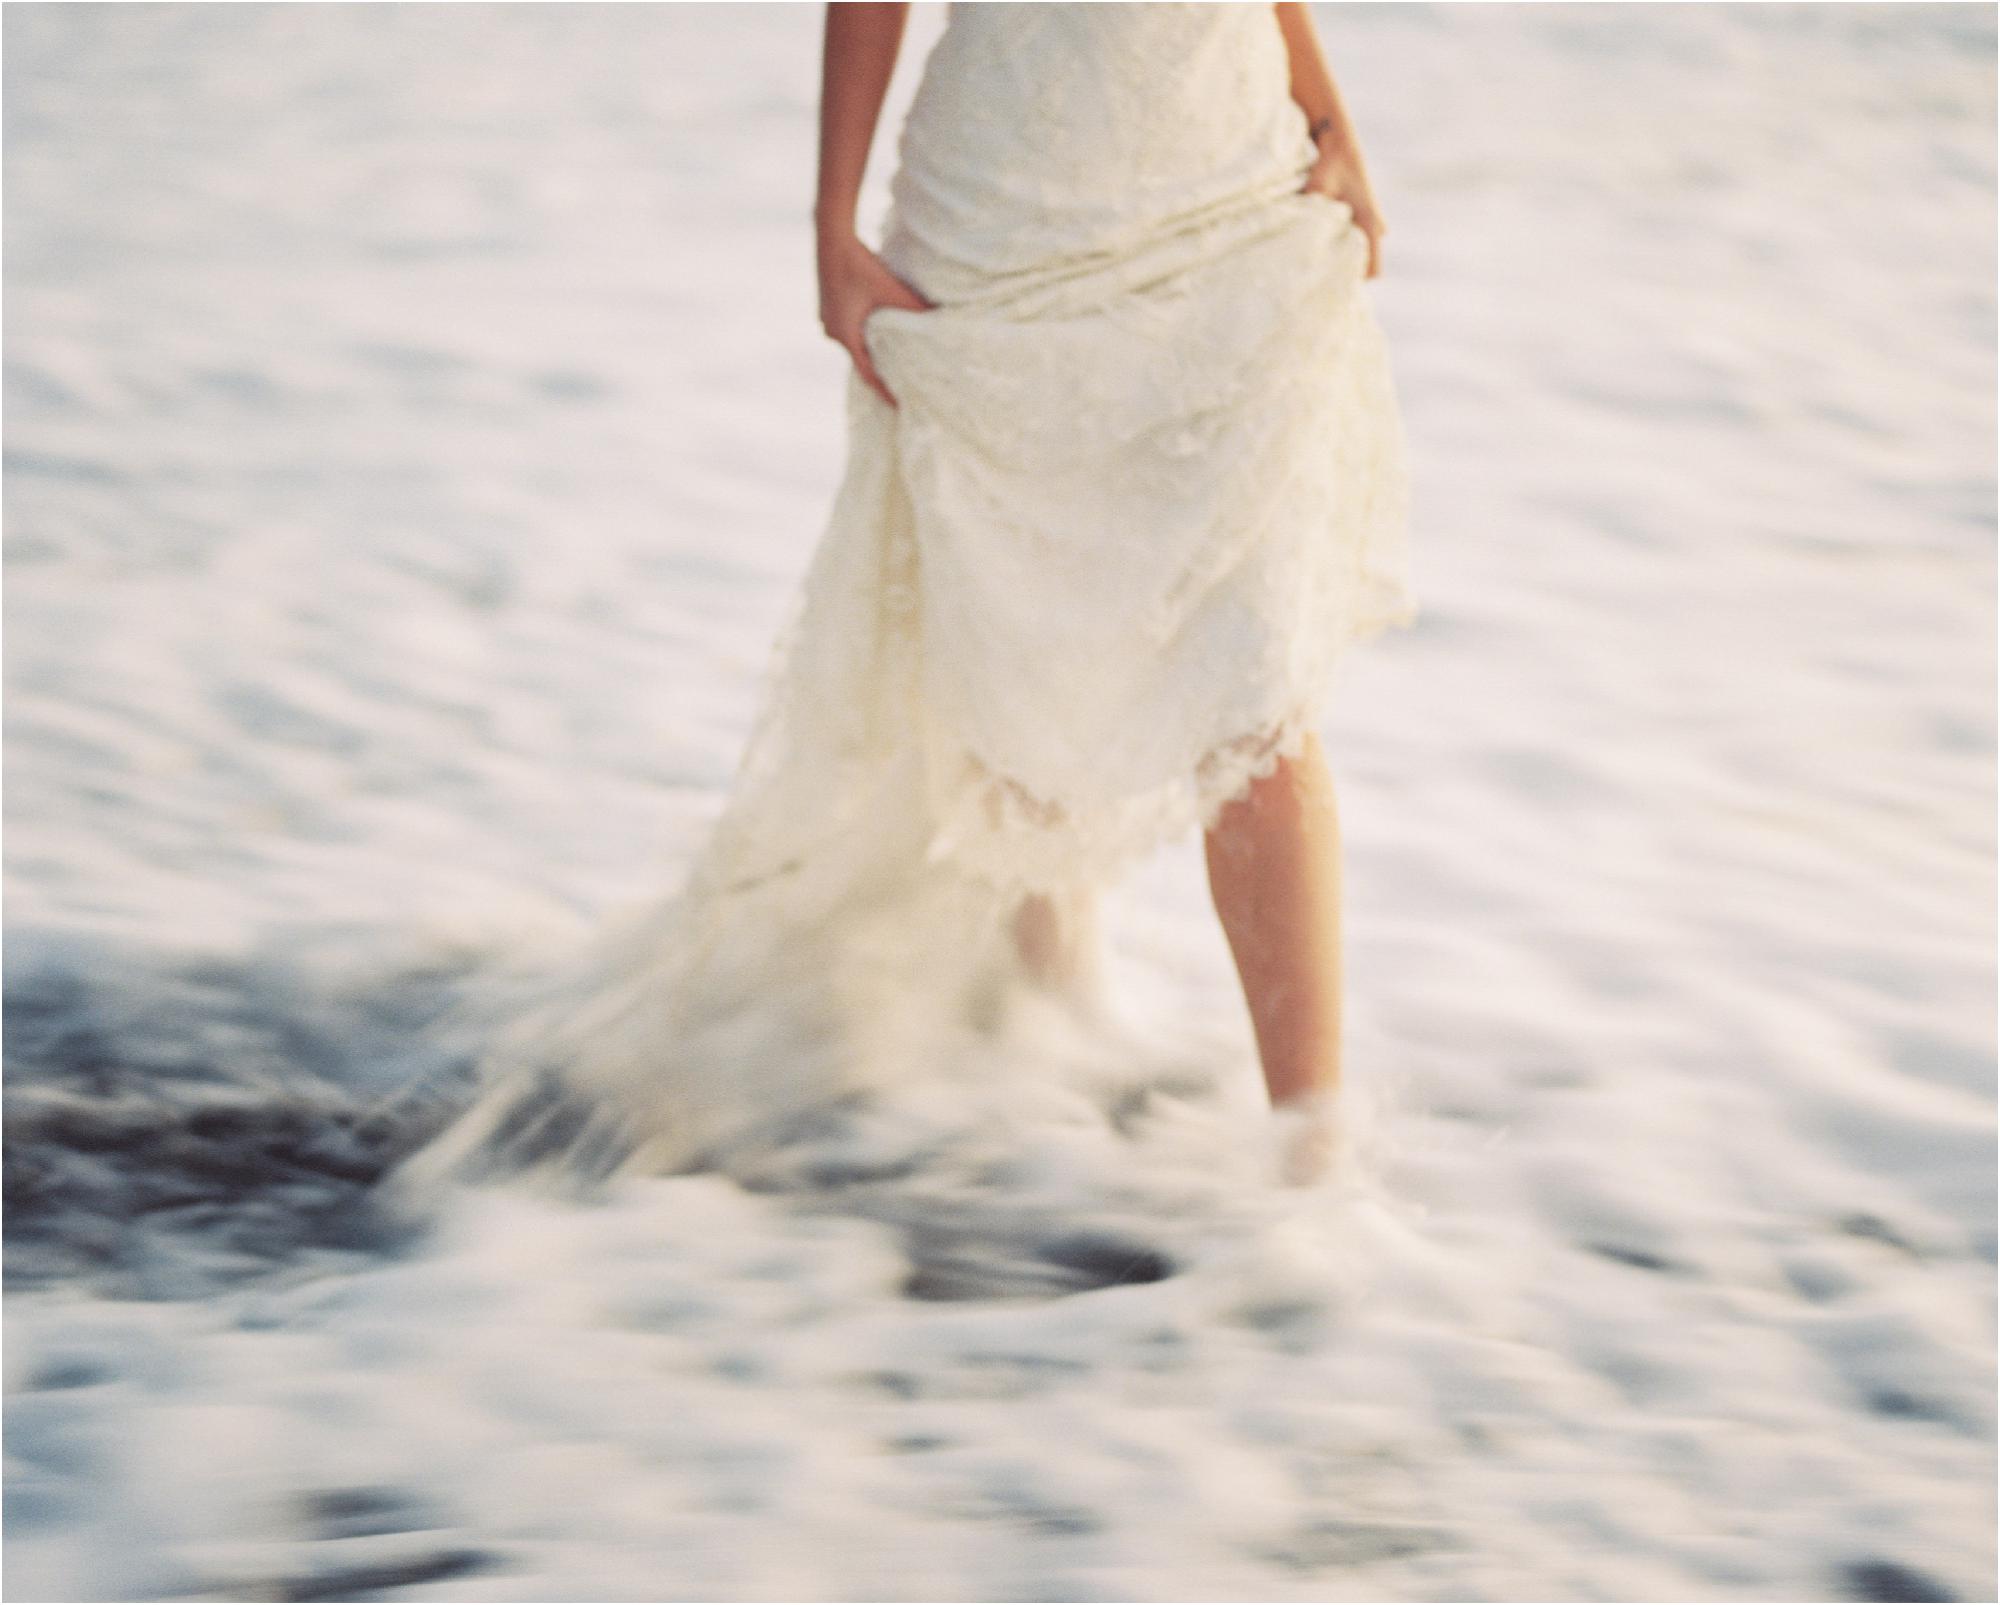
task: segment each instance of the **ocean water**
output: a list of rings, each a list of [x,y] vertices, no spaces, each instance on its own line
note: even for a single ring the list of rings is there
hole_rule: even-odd
[[[463,1101],[474,1041],[453,1004],[671,877],[721,803],[778,626],[839,479],[845,356],[816,327],[810,218],[820,10],[806,5],[351,6],[9,6],[5,40],[6,1589],[13,1598],[1941,1599],[1995,1593],[1995,9],[1989,5],[1317,7],[1391,227],[1374,304],[1393,345],[1418,475],[1418,626],[1357,656],[1326,719],[1345,843],[1350,1140],[1322,1186],[1276,1187],[1247,1024],[1192,842],[1145,867],[1110,909],[1123,1028],[1099,1037],[1030,1013],[988,1051],[876,1099],[810,1111],[731,1164],[573,1198],[526,1186],[471,1187],[412,1214],[377,1184]],[[879,219],[891,137],[944,8],[915,6],[864,209]]]

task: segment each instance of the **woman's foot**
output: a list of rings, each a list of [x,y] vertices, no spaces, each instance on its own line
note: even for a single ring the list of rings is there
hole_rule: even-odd
[[[1278,1138],[1278,1173],[1283,1184],[1306,1187],[1325,1179],[1334,1169],[1343,1137],[1338,1096],[1330,1090],[1297,1097],[1274,1106],[1273,1116]]]

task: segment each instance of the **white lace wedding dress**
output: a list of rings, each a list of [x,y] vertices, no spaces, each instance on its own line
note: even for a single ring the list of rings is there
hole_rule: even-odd
[[[848,467],[767,680],[763,709],[725,807],[676,891],[628,910],[546,980],[490,1050],[487,1091],[418,1161],[433,1171],[491,1160],[542,1112],[541,1150],[598,1148],[612,1166],[669,1167],[802,1099],[907,1074],[1009,984],[1011,910],[1031,890],[1077,911],[1143,854],[1206,823],[1312,730],[1343,649],[1417,613],[1405,570],[1408,470],[1388,356],[1363,286],[1368,244],[1342,203],[1299,189],[1315,157],[1269,4],[958,4],[929,58],[901,138],[881,256],[935,306],[874,311],[864,336],[897,408],[850,374]]]

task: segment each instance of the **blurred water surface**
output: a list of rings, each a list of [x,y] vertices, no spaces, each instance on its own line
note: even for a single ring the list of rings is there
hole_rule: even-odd
[[[463,983],[669,878],[728,783],[770,644],[839,478],[845,357],[817,331],[810,241],[820,10],[811,5],[42,5],[5,8],[8,1575],[20,1597],[820,1597],[1977,1598],[1993,1594],[1995,21],[1992,5],[1318,7],[1391,227],[1376,304],[1393,343],[1419,471],[1419,627],[1358,661],[1328,722],[1347,838],[1351,1080],[1371,1115],[1352,1176],[1299,1200],[1262,1189],[1247,1029],[1190,849],[1147,868],[1114,914],[1127,1004],[1163,1044],[1148,1072],[1054,1053],[800,1128],[750,1175],[663,1177],[596,1211],[494,1192],[419,1235],[372,1209],[371,1181],[449,1103],[463,1046],[432,1025]],[[889,142],[943,8],[916,7],[864,209],[879,217]]]

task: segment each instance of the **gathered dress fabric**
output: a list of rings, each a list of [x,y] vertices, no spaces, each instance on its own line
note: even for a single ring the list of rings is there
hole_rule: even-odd
[[[759,715],[723,808],[674,889],[624,909],[530,986],[488,1052],[488,1086],[420,1160],[430,1170],[595,1153],[602,1169],[671,1168],[802,1104],[923,1070],[955,1030],[975,1029],[1013,978],[1009,916],[1029,892],[1075,911],[1158,846],[1206,826],[1314,731],[1345,649],[1418,613],[1407,572],[1409,465],[1388,354],[1365,289],[1368,244],[1344,203],[1301,188],[1315,158],[1273,7],[1263,4],[954,2],[902,128],[879,255],[932,305],[874,310],[863,335],[895,406],[849,373],[847,469],[768,670]]]

